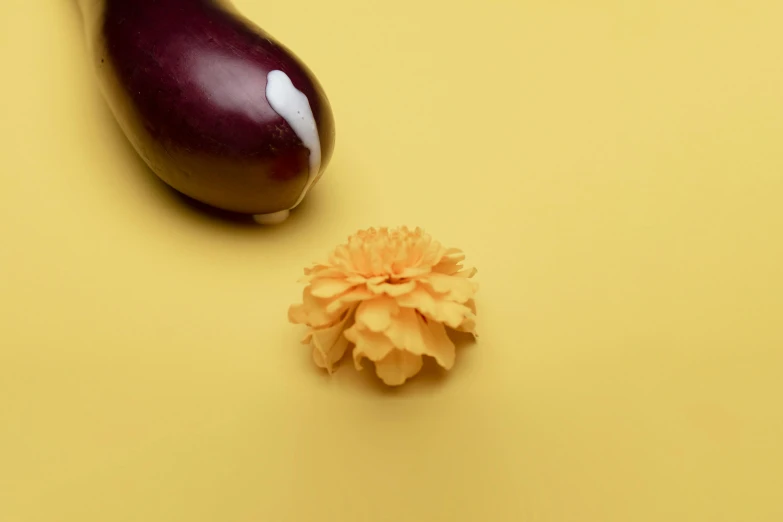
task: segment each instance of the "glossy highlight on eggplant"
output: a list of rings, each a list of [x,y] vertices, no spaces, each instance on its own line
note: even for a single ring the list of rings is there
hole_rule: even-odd
[[[197,201],[226,211],[253,215],[261,224],[283,221],[323,173],[334,148],[334,121],[328,99],[313,73],[292,52],[238,12],[229,2],[215,0],[79,0],[88,39],[88,45],[103,96],[126,136],[153,172],[171,187]]]

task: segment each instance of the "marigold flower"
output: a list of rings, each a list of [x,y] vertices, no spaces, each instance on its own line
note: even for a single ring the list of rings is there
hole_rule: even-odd
[[[420,371],[424,356],[432,357],[442,368],[451,369],[455,359],[455,347],[445,328],[476,334],[476,312],[474,296],[479,286],[470,279],[476,274],[476,269],[464,269],[462,263],[465,257],[459,249],[445,248],[419,228],[412,230],[402,227],[395,229],[384,228],[363,230],[348,238],[347,243],[337,247],[325,263],[319,263],[305,269],[303,301],[289,308],[289,319],[292,323],[308,325],[309,330],[302,343],[312,346],[314,363],[330,372],[352,347],[352,355],[356,368],[361,370],[363,359],[374,362],[377,375],[388,385],[400,385]]]

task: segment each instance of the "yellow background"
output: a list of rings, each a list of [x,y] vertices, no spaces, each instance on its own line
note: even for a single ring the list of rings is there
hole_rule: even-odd
[[[147,171],[118,130],[97,91],[76,11],[67,0],[4,0],[0,9],[0,151],[0,521],[12,522],[538,521],[542,522],[783,521],[783,317],[783,3],[777,0],[402,1],[235,1],[238,8],[301,56],[319,76],[334,106],[338,132],[336,155],[323,180],[287,224],[267,229],[225,221],[186,206]],[[400,224],[421,225],[448,246],[461,247],[478,270],[481,342],[461,348],[455,369],[445,377],[432,372],[391,393],[347,365],[330,379],[316,371],[285,311],[300,295],[300,271],[360,227]]]

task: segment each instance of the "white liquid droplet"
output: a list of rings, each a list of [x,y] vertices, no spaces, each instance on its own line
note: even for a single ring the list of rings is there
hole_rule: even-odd
[[[258,223],[264,225],[274,225],[279,224],[285,221],[289,216],[289,210],[284,210],[282,211],[276,212],[268,214],[258,214],[253,216],[253,219]]]
[[[320,170],[321,156],[320,142],[316,123],[307,96],[295,87],[288,76],[283,71],[275,70],[268,73],[267,77],[266,96],[269,105],[287,122],[304,145],[309,151],[309,177],[304,189],[292,208],[299,205],[307,193]]]

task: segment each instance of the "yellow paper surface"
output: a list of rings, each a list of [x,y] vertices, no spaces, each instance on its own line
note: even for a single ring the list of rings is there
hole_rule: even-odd
[[[223,221],[187,207],[152,177],[123,138],[97,92],[74,6],[65,0],[7,0],[0,5],[0,62],[5,70],[0,95],[0,517],[3,522],[524,521],[549,522],[782,521],[783,262],[783,5],[778,1],[426,1],[370,2],[355,0],[280,2],[237,0],[236,7],[298,53],[319,76],[334,106],[338,134],[336,152],[327,174],[287,224],[267,229]],[[301,297],[300,271],[360,228],[389,225],[421,226],[446,245],[462,248],[478,271],[479,344],[461,342],[452,372],[427,371],[400,389],[388,390],[370,372],[342,368],[330,377],[314,366],[301,329],[287,323],[287,308]]]

